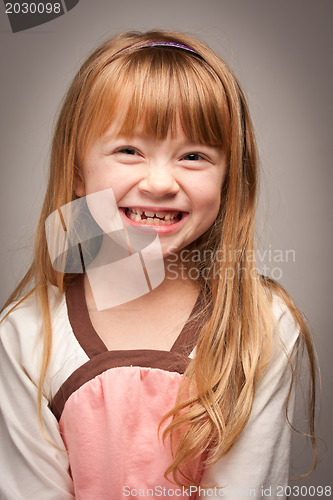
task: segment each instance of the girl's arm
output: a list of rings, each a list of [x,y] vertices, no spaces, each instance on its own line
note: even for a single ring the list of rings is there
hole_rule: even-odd
[[[20,315],[20,311],[14,311],[0,324],[0,469],[0,499],[5,500],[24,500],[28,499],[41,500],[68,500],[74,498],[72,481],[69,472],[68,458],[58,428],[58,424],[54,416],[49,409],[47,399],[43,396],[42,405],[42,415],[45,434],[52,444],[44,436],[39,424],[37,408],[37,389],[32,367],[37,368],[33,360],[35,352],[34,345],[34,336],[33,319],[23,315],[17,320]]]
[[[259,498],[282,499],[286,498],[285,489],[289,480],[289,464],[291,429],[286,418],[286,407],[291,381],[291,369],[286,354],[290,355],[298,343],[299,331],[290,313],[280,302],[275,301],[275,310],[277,315],[281,342],[276,351],[263,377],[258,385],[250,418],[242,433],[230,451],[206,471],[202,480],[202,484],[212,486],[210,498],[215,499],[221,498],[230,499]],[[289,419],[292,420],[294,401],[293,392],[289,400],[288,413]],[[198,497],[205,496],[203,491]]]

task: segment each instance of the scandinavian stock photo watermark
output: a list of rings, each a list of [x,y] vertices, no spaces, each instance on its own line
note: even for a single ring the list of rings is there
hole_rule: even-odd
[[[282,278],[284,264],[296,262],[295,250],[274,249],[270,246],[262,251],[246,251],[234,250],[224,245],[215,251],[210,249],[184,249],[180,250],[169,246],[166,259],[163,254],[159,236],[154,227],[145,225],[141,227],[124,224],[111,187],[74,200],[51,213],[45,222],[45,228],[49,254],[53,268],[60,273],[87,274],[98,312],[125,303],[147,294],[161,284],[166,275],[170,280],[182,279],[199,280],[219,279],[234,280],[238,275],[245,279],[257,279],[261,273],[278,281]]]
[[[294,249],[273,249],[271,245],[267,248],[263,250],[248,250],[244,252],[238,250],[234,250],[224,245],[216,251],[206,249],[201,251],[194,249],[192,250],[184,249],[179,252],[171,252],[166,264],[166,268],[169,279],[187,278],[196,280],[201,277],[205,279],[209,277],[224,277],[228,280],[234,279],[237,273],[249,274],[248,278],[255,278],[260,274],[270,277],[278,281],[283,277],[283,265],[296,262],[296,253]]]

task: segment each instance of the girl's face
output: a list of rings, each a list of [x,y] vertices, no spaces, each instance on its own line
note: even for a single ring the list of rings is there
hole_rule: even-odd
[[[104,135],[89,146],[80,165],[80,173],[75,176],[74,187],[76,195],[80,197],[106,189],[112,188],[124,224],[139,227],[150,225],[158,232],[164,257],[185,247],[194,241],[206,231],[216,219],[220,205],[221,188],[226,174],[227,166],[226,156],[221,148],[208,145],[190,143],[179,126],[176,140],[169,136],[165,140],[157,141],[152,137],[143,135],[139,131],[131,141],[117,136],[116,124],[113,124]]]

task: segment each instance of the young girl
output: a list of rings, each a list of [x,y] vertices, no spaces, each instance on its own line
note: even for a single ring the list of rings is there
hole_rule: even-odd
[[[232,71],[212,50],[193,38],[180,33],[155,31],[141,34],[132,32],[113,37],[97,49],[82,66],[69,89],[58,119],[53,142],[49,183],[37,232],[33,265],[6,304],[1,323],[1,499],[70,499],[97,500],[141,497],[216,498],[274,498],[283,496],[288,480],[294,373],[298,348],[305,344],[309,358],[311,384],[310,433],[313,437],[314,349],[302,316],[280,285],[257,273],[254,257],[254,220],[257,180],[257,154],[253,129],[244,96]],[[82,228],[98,222],[99,234],[66,241],[61,265],[56,265],[49,238],[57,240],[61,231],[80,233],[71,210],[68,218],[64,209],[85,201],[91,219]],[[142,292],[134,274],[141,269],[149,283],[156,274],[143,255],[143,246],[134,249],[128,238],[131,230],[145,238],[157,235],[165,270],[161,280]],[[114,280],[111,270],[122,261],[105,243],[112,239],[111,217],[124,230],[130,257],[137,262],[129,274],[124,264]],[[132,293],[132,299],[116,301],[121,288]],[[69,253],[79,256],[73,265]],[[50,222],[56,213],[59,225]]]

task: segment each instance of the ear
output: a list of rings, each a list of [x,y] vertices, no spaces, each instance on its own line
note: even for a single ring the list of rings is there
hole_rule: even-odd
[[[81,173],[78,168],[75,165],[74,170],[74,174],[73,185],[74,191],[77,197],[81,197],[85,196],[85,185],[83,177]]]

